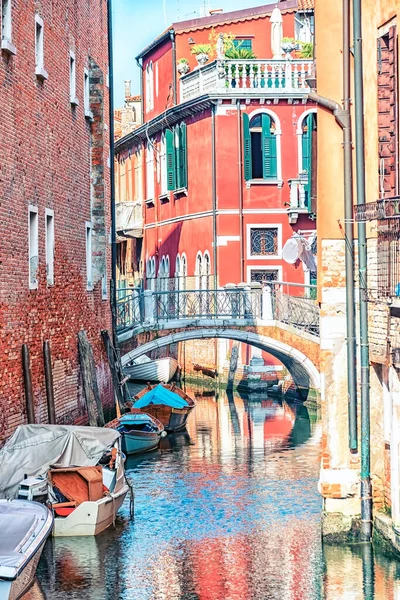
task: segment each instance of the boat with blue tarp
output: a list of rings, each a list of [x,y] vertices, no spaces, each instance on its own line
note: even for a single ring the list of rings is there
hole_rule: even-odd
[[[149,385],[135,396],[134,408],[139,409],[143,412],[149,414],[159,420],[168,432],[178,431],[185,428],[188,416],[195,406],[195,401],[182,390],[174,384],[165,384]]]
[[[139,411],[135,411],[126,414],[119,418],[114,428],[121,434],[122,440],[122,449],[125,454],[129,455],[147,452],[157,448],[161,438],[165,434],[163,425],[158,419],[148,414]]]

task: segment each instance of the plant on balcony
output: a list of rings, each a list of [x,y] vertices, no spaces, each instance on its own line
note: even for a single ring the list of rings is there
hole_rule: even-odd
[[[177,62],[177,69],[180,74],[183,75],[189,72],[190,68],[188,59],[184,58],[180,58]]]
[[[287,58],[291,57],[290,56],[290,53],[298,48],[298,47],[297,43],[295,39],[290,37],[283,37],[282,40],[281,47],[282,49],[285,53]]]
[[[191,53],[196,56],[197,61],[200,65],[204,65],[209,59],[209,57],[212,51],[211,45],[209,44],[196,44],[191,47]]]
[[[210,58],[213,59],[217,56],[217,45],[221,34],[223,37],[223,51],[225,55],[230,49],[234,47],[234,41],[236,37],[232,32],[226,33],[220,33],[213,27],[211,30],[209,37],[209,42],[211,47],[211,51],[209,55]]]
[[[299,46],[299,50],[296,53],[296,54],[298,58],[309,59],[313,59],[314,57],[314,47],[312,42],[298,42]]]
[[[225,53],[225,57],[228,59],[237,60],[252,60],[257,58],[253,51],[249,49],[244,48],[240,48],[240,46],[238,47],[233,47],[230,49]]]

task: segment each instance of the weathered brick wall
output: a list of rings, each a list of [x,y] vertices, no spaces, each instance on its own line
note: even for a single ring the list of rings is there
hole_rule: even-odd
[[[15,57],[0,53],[0,138],[1,150],[0,173],[1,230],[0,243],[1,278],[0,291],[0,442],[10,435],[17,425],[26,421],[21,355],[21,344],[27,343],[30,349],[36,421],[47,422],[42,346],[43,340],[51,340],[57,421],[62,422],[85,422],[86,410],[83,399],[77,348],[77,332],[85,328],[93,345],[100,393],[104,404],[113,402],[108,369],[99,330],[111,327],[109,299],[102,299],[102,278],[104,273],[110,274],[110,254],[107,242],[109,228],[108,109],[108,90],[105,83],[108,70],[107,43],[107,0],[88,0],[78,3],[67,0],[12,2],[13,42],[18,50]],[[37,290],[29,290],[28,205],[37,206],[39,225],[39,265]],[[55,239],[54,286],[47,285],[45,259],[45,208],[54,210]],[[42,82],[35,77],[35,11],[44,20],[44,66],[49,78]],[[86,221],[93,221],[93,291],[86,290]],[[69,50],[76,54],[76,93],[80,106],[73,107],[70,102],[69,75]],[[90,107],[94,116],[93,124],[85,119],[83,97],[84,67],[90,72]]]

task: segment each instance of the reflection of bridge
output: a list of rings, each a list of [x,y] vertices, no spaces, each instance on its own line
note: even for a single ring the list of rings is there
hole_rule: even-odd
[[[290,284],[278,284],[271,286],[233,286],[217,290],[184,290],[158,291],[134,289],[119,291],[117,322],[118,335],[121,346],[123,364],[153,350],[174,343],[195,339],[222,338],[236,340],[255,346],[275,356],[287,367],[296,385],[302,388],[319,388],[319,308],[313,297],[313,288]],[[293,289],[293,294],[287,293]]]

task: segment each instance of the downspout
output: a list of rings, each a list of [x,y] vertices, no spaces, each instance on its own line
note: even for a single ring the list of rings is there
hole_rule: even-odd
[[[356,376],[356,336],[355,313],[354,274],[354,264],[353,251],[354,243],[353,218],[352,154],[352,141],[350,111],[350,73],[349,0],[343,0],[343,106],[332,100],[324,97],[314,92],[308,93],[308,99],[331,111],[343,132],[344,189],[345,252],[346,292],[346,321],[347,353],[347,376],[349,449],[353,452],[357,452],[358,445],[357,434],[357,399]]]
[[[244,283],[244,235],[243,212],[243,187],[242,164],[242,122],[241,115],[240,100],[237,100],[237,117],[238,139],[238,183],[239,205],[239,224],[240,246],[240,281]]]
[[[141,71],[140,78],[140,88],[141,108],[141,124],[144,124],[144,111],[143,92],[143,66],[140,62],[136,57],[136,63],[138,67],[139,67]]]
[[[212,200],[213,226],[213,251],[214,275],[213,280],[214,286],[214,290],[217,290],[217,217],[216,210],[217,212],[217,202],[216,179],[216,134],[215,115],[216,105],[212,103],[211,111],[212,123],[211,121],[212,130],[211,134],[212,142]]]
[[[176,48],[175,31],[170,29],[170,37],[172,44],[172,70],[173,92],[173,104],[177,106],[177,63]]]
[[[360,322],[361,386],[361,541],[370,541],[372,536],[372,490],[370,474],[370,384],[369,361],[367,289],[367,247],[366,226],[365,222],[358,222],[358,245]],[[354,61],[355,109],[355,136],[356,160],[357,204],[365,204],[366,200],[365,188],[364,127],[364,114],[363,65],[362,42],[361,0],[353,0],[353,27]]]
[[[112,13],[112,0],[108,0],[107,8],[108,14],[108,50],[109,72],[109,129],[110,173],[110,201],[111,223],[111,276],[110,297],[112,316],[113,338],[115,345],[116,339],[116,316],[117,312],[116,289],[117,282],[116,269],[116,218],[115,195],[115,173],[114,162],[115,158],[114,143],[114,101],[113,78],[113,46]]]

